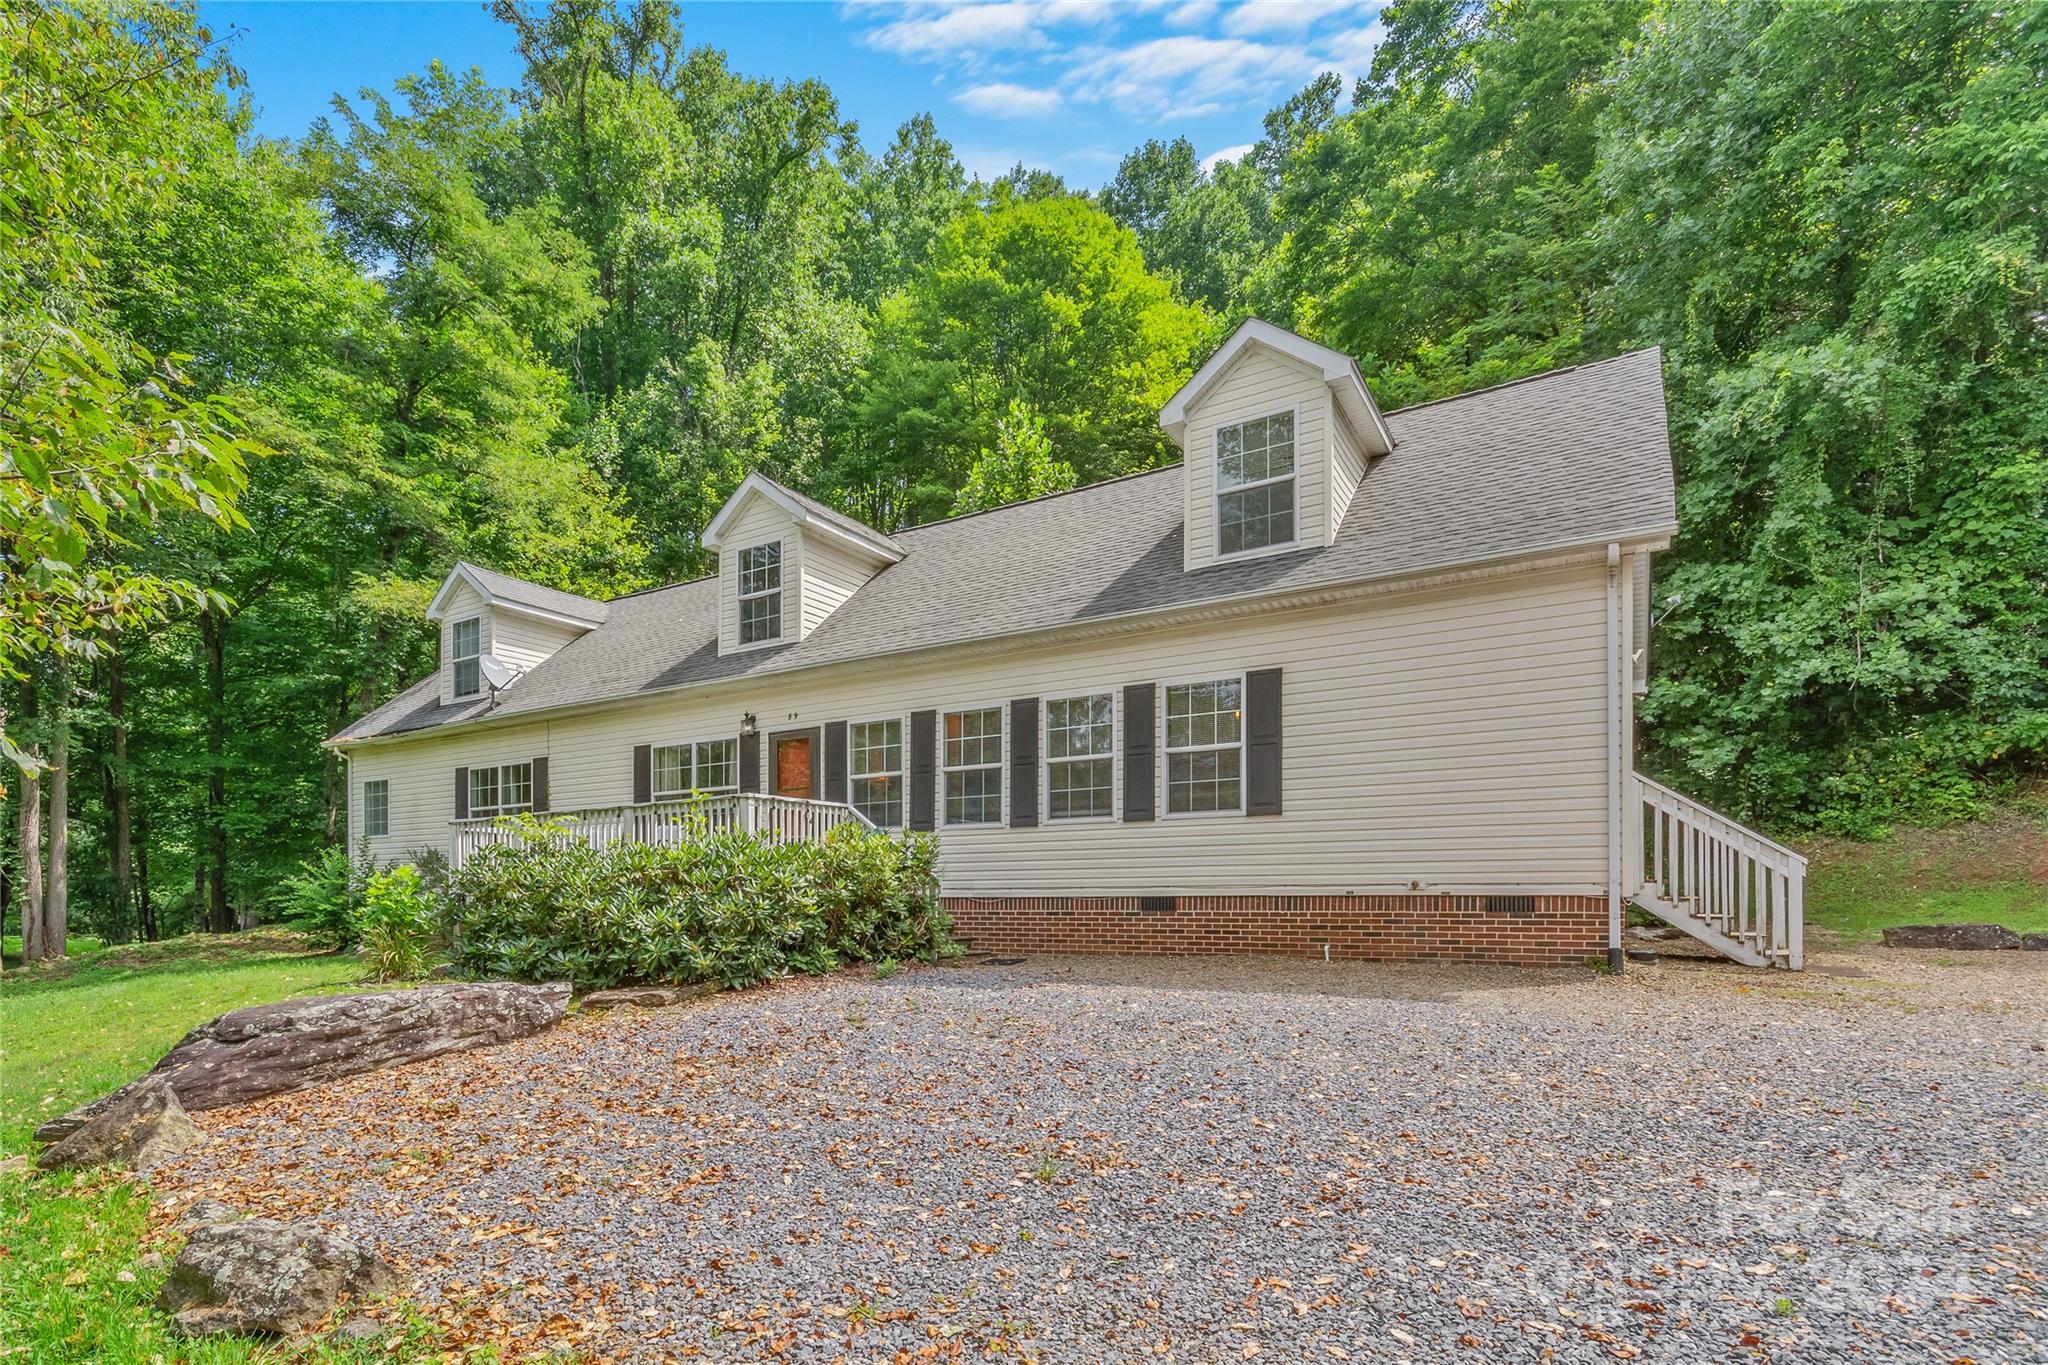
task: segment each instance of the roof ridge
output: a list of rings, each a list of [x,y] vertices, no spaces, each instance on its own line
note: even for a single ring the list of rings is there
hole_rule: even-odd
[[[607,604],[654,593],[661,592],[716,580],[719,575],[715,572],[700,575],[691,579],[651,585],[615,596],[604,600]]]
[[[1391,417],[1429,407],[1475,397],[1541,380],[1564,376],[1582,370],[1592,369],[1644,354],[1660,352],[1662,346],[1653,344],[1598,359],[1555,368],[1471,390],[1410,404],[1401,408],[1386,411],[1382,416]]]
[[[1171,463],[1108,478],[1072,488],[1060,490],[972,512],[953,515],[900,528],[894,535],[905,535],[929,528],[989,515],[1098,489],[1180,468],[1185,460],[1176,460]]]

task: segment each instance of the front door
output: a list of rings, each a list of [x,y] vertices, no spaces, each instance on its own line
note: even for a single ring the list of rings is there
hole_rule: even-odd
[[[781,796],[813,799],[817,793],[814,757],[816,735],[813,731],[774,736],[772,741],[774,793]]]

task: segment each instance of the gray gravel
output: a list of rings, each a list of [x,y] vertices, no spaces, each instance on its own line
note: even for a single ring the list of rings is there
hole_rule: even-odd
[[[1992,972],[1945,972],[1938,959],[1862,954],[1796,979],[1669,961],[1610,981],[1586,973],[1232,961],[1054,959],[797,982],[689,1006],[581,1019],[551,1035],[202,1118],[220,1135],[158,1182],[275,1215],[316,1217],[411,1265],[418,1296],[469,1331],[608,1356],[892,1360],[901,1349],[980,1357],[992,1342],[1032,1360],[2048,1360],[2048,1056],[2042,1050],[2048,955]]]

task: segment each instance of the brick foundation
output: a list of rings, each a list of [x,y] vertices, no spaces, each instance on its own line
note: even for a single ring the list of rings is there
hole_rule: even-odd
[[[1471,961],[1547,967],[1579,964],[1606,951],[1607,913],[1605,899],[1595,896],[1496,897],[1435,895],[1361,896],[1261,896],[1101,897],[944,897],[958,939],[980,953],[1223,954],[1322,957],[1326,944],[1331,958],[1378,961]]]

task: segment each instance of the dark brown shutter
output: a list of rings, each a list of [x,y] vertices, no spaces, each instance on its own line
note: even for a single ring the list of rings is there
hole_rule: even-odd
[[[1031,827],[1039,824],[1038,809],[1039,702],[1037,698],[1014,699],[1010,705],[1010,826],[1015,827]]]
[[[1281,669],[1250,671],[1245,676],[1246,811],[1249,816],[1282,814],[1282,783],[1281,762],[1282,740]]]
[[[929,831],[935,828],[936,798],[936,711],[917,711],[911,714],[910,795],[909,825],[912,830]]]
[[[744,792],[757,792],[761,790],[760,735],[756,733],[742,734],[739,741],[739,761],[738,788]]]
[[[455,810],[457,819],[469,819],[469,770],[467,766],[455,769]]]
[[[1124,689],[1124,820],[1129,821],[1150,821],[1155,818],[1156,804],[1156,714],[1157,684],[1131,684]]]
[[[823,728],[824,758],[823,778],[824,782],[823,798],[827,801],[845,803],[848,799],[848,725],[845,721],[828,722]]]
[[[634,746],[632,754],[633,803],[640,805],[649,804],[652,800],[652,778],[651,745],[644,744]]]
[[[549,798],[549,759],[545,756],[537,756],[531,760],[531,809],[537,813],[547,813],[550,809]]]

